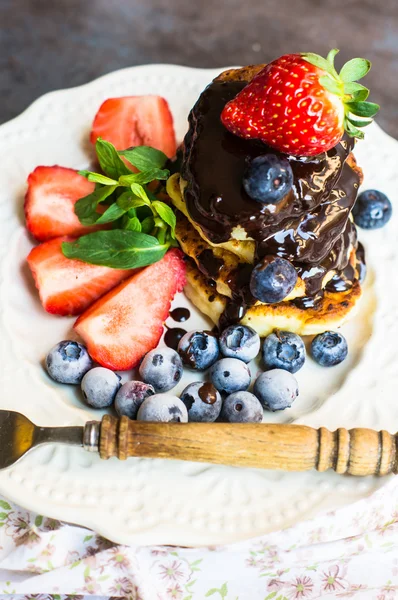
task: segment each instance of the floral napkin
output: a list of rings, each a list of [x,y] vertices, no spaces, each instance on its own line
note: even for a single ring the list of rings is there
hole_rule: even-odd
[[[112,543],[86,529],[29,512],[0,497],[0,593],[12,598],[43,600],[85,599],[126,597],[130,600],[203,600],[207,598],[234,600],[272,600],[330,598],[344,598],[390,600],[398,600],[398,479],[394,478],[369,498],[284,530],[230,546],[194,549],[167,547],[120,546]]]

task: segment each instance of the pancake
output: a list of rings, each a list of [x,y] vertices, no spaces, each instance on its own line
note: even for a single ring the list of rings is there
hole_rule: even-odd
[[[221,294],[231,298],[232,294],[231,283],[237,271],[242,263],[239,259],[238,253],[232,252],[224,248],[209,244],[199,233],[185,216],[179,211],[176,212],[177,221],[175,233],[182,250],[188,256],[195,262],[198,268],[207,279],[211,279],[215,282],[217,291]],[[305,283],[299,276],[295,287],[285,300],[289,300],[300,297],[306,297]],[[321,286],[323,289],[336,273],[335,271],[328,271],[323,279]],[[351,255],[353,249],[352,246],[349,251]]]
[[[224,128],[220,119],[222,109],[265,65],[256,65],[222,72],[203,92],[189,115],[189,130],[184,140],[181,173],[174,174],[167,182],[167,191],[176,210],[176,237],[188,259],[187,295],[197,307],[221,327],[237,322],[250,325],[263,337],[277,327],[305,335],[315,334],[341,325],[353,312],[361,295],[360,275],[365,271],[362,247],[358,251],[357,233],[351,215],[362,173],[352,153],[354,141],[346,136],[333,148],[315,157],[306,158],[284,155],[289,161],[293,175],[293,185],[277,204],[258,203],[248,196],[242,187],[242,179],[248,161],[260,155],[278,152],[257,140],[247,140],[233,135]],[[295,287],[283,301],[275,304],[264,304],[251,295],[250,279],[254,265],[273,256],[285,259],[293,265],[298,275]]]
[[[358,281],[355,281],[351,290],[339,293],[332,293],[326,292],[315,308],[299,308],[292,302],[282,302],[277,304],[269,305],[258,303],[247,310],[240,323],[251,327],[256,330],[261,337],[265,337],[276,329],[286,330],[302,335],[313,335],[338,328],[350,317],[354,314],[361,296],[361,287]],[[187,266],[187,283],[184,291],[193,304],[203,313],[209,317],[214,324],[218,326],[227,304],[227,298],[216,291],[190,260]]]

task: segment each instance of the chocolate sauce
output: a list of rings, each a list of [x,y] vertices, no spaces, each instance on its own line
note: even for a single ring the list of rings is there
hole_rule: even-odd
[[[170,311],[170,315],[173,320],[177,322],[184,322],[190,318],[190,313],[189,309],[183,307],[179,307]]]
[[[354,145],[353,139],[346,137],[334,148],[316,157],[301,157],[287,156],[293,171],[294,180],[292,190],[276,205],[259,203],[251,199],[242,188],[242,180],[247,160],[265,153],[281,154],[257,140],[247,140],[231,134],[221,123],[220,115],[223,108],[247,83],[239,81],[214,81],[202,93],[189,116],[189,131],[185,138],[182,176],[188,183],[185,193],[186,206],[192,220],[199,225],[212,243],[221,243],[230,239],[235,227],[243,228],[256,245],[256,261],[267,255],[276,255],[291,261],[305,284],[306,296],[296,301],[306,308],[319,302],[324,277],[331,269],[340,273],[348,286],[351,273],[344,272],[348,264],[350,251],[357,246],[355,225],[348,219],[356,198],[359,182],[358,174],[346,161]],[[244,281],[240,268],[228,280],[232,293],[219,326],[240,320],[248,308],[257,301],[250,295],[249,284],[252,265],[243,265]],[[209,279],[216,279],[224,264],[211,251],[205,250],[199,254],[199,268]],[[342,283],[336,279],[333,285],[341,287]]]
[[[367,271],[365,259],[365,250],[362,244],[359,241],[356,253],[356,268],[358,275],[358,280],[361,285],[365,281]]]
[[[168,328],[164,336],[164,341],[167,346],[172,349],[177,350],[180,339],[188,332],[184,329],[180,328]]]
[[[224,261],[220,258],[216,257],[211,249],[203,249],[197,257],[198,262],[200,270],[209,277],[213,279],[217,278],[221,269],[222,269],[224,265]]]
[[[198,394],[202,401],[207,404],[213,404],[216,402],[217,398],[217,391],[215,387],[209,382],[205,382],[198,390]]]

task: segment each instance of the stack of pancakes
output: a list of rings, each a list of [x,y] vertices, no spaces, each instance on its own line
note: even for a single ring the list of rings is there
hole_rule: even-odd
[[[187,257],[188,267],[186,293],[193,303],[219,327],[238,322],[252,327],[263,337],[276,328],[287,330],[304,335],[315,334],[341,325],[353,311],[361,295],[361,283],[365,271],[363,249],[358,242],[351,214],[362,175],[351,152],[354,143],[347,138],[324,155],[308,158],[287,156],[294,174],[293,189],[277,204],[261,204],[249,198],[242,188],[242,176],[248,160],[256,156],[277,152],[258,141],[241,139],[226,130],[219,119],[223,106],[241,90],[264,65],[224,71],[203,93],[189,115],[189,130],[184,141],[181,173],[174,174],[167,182],[167,191],[176,209],[177,218],[176,237]],[[265,257],[278,256],[292,262],[298,274],[296,286],[284,300],[275,304],[264,304],[252,296],[249,283],[253,267]]]

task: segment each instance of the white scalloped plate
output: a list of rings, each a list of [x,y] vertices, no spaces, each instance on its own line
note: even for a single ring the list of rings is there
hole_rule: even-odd
[[[40,448],[13,467],[0,473],[0,492],[28,509],[92,528],[107,537],[120,543],[195,545],[220,544],[247,538],[289,525],[326,509],[333,509],[369,494],[384,482],[380,479],[368,478],[360,480],[329,473],[309,473],[293,474],[158,460],[132,459],[124,463],[113,460],[106,462],[79,449],[56,446]],[[45,374],[41,364],[47,350],[58,341],[70,335],[73,320],[52,317],[44,313],[39,303],[26,267],[25,258],[32,244],[23,227],[22,207],[26,176],[38,164],[59,164],[76,168],[85,166],[92,156],[88,134],[93,117],[101,102],[109,96],[155,93],[167,97],[174,115],[177,135],[182,140],[189,110],[204,87],[221,69],[205,70],[163,65],[130,68],[112,73],[82,87],[54,92],[39,99],[19,117],[0,127],[0,204],[1,312],[0,329],[0,407],[19,410],[41,425],[81,424],[99,414],[83,406],[76,388],[54,384]],[[398,213],[398,209],[385,229],[360,235],[368,251],[369,276],[358,316],[342,330],[349,340],[350,356],[342,365],[329,370],[317,366],[309,359],[298,375],[301,394],[292,408],[282,413],[266,415],[266,420],[303,423],[332,428],[362,426],[398,431],[398,367],[396,346],[398,338]],[[398,143],[374,125],[368,129],[365,142],[358,144],[356,155],[365,172],[365,186],[382,189],[396,205],[398,185]],[[188,329],[203,327],[207,321],[193,310]],[[181,294],[174,302],[175,306],[190,305]]]

